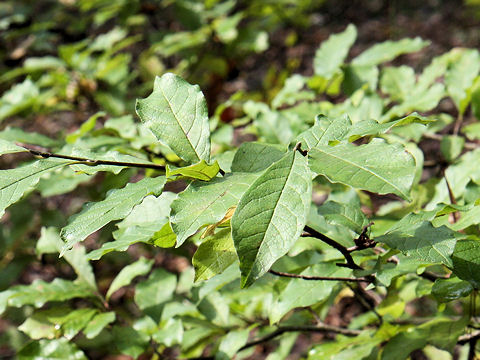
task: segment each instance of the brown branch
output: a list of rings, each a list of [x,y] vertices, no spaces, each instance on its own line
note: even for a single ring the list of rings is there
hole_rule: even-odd
[[[267,335],[256,340],[250,342],[244,345],[239,351],[267,342],[287,332],[323,332],[341,334],[347,336],[358,336],[362,332],[359,330],[347,329],[329,325],[323,324],[322,325],[308,326],[283,326],[279,328],[273,332]]]
[[[354,278],[346,277],[331,277],[313,276],[303,275],[269,270],[270,273],[277,276],[284,277],[294,278],[306,280],[329,281],[341,281],[364,282],[372,282],[370,281],[372,280],[365,277]]]
[[[466,345],[464,344],[470,343],[471,340],[476,339],[476,340],[480,339],[480,330],[476,331],[474,331],[468,334],[465,334],[460,336],[457,341],[457,344],[462,345]]]
[[[353,259],[351,255],[349,250],[344,246],[334,240],[323,234],[319,232],[307,225],[304,229],[312,236],[322,241],[336,249],[343,255],[347,263],[345,264],[341,263],[337,263],[337,266],[345,267],[356,270],[362,270],[363,268],[356,264]]]
[[[133,163],[125,162],[121,162],[106,160],[94,160],[80,157],[65,155],[56,154],[48,152],[39,151],[27,148],[26,148],[31,154],[35,156],[39,156],[46,159],[49,158],[56,158],[76,161],[77,163],[90,166],[107,165],[115,166],[130,167],[150,169],[165,171],[165,167],[163,165],[153,164]]]

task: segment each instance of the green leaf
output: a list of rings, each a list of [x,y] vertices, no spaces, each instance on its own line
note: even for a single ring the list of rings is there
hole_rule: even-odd
[[[106,113],[102,112],[97,112],[97,113],[91,116],[84,122],[82,124],[79,129],[72,133],[71,133],[65,137],[66,142],[69,143],[75,143],[75,141],[94,129],[97,122],[97,119],[106,115]]]
[[[33,144],[47,148],[54,147],[58,146],[61,142],[35,132],[26,132],[20,128],[12,127],[8,127],[0,132],[0,138],[7,141],[28,144]]]
[[[407,38],[397,41],[387,41],[373,46],[362,53],[354,59],[353,58],[352,64],[359,66],[372,65],[377,65],[392,60],[400,55],[419,51],[431,43],[428,41],[423,41],[421,38],[417,37],[413,39]]]
[[[247,343],[249,335],[250,329],[243,329],[237,330],[229,331],[222,339],[219,346],[218,352],[216,355],[215,360],[227,360],[233,358],[237,352],[243,346]]]
[[[72,310],[58,309],[46,310],[45,314],[49,321],[57,326],[60,326],[60,329],[65,337],[70,340],[78,334],[90,321],[93,317],[99,310],[88,308],[84,308]]]
[[[402,101],[408,98],[410,94],[413,90],[415,86],[415,73],[412,67],[406,66],[402,66],[398,67],[387,67],[382,70],[382,74],[380,82],[380,86],[383,93],[389,94],[391,99],[395,101]]]
[[[233,159],[231,167],[232,172],[242,172],[253,173],[263,171],[273,163],[279,160],[285,154],[286,150],[285,146],[253,142],[244,142],[238,149]]]
[[[149,194],[159,195],[161,192],[165,183],[165,177],[159,177],[155,178],[145,178],[135,183],[130,183],[121,189],[116,189],[109,192],[103,201],[92,203],[85,205],[81,212],[71,217],[67,226],[62,229],[61,234],[62,238],[66,243],[61,253],[61,256],[76,243],[83,241],[86,237],[112,221],[125,218],[140,201]]]
[[[352,125],[352,123],[348,115],[343,116],[331,119],[322,115],[316,117],[314,126],[304,132],[297,137],[297,141],[302,142],[302,149],[309,150],[320,145],[328,145],[329,143],[343,140],[348,133]]]
[[[465,138],[460,136],[454,135],[447,135],[442,137],[440,145],[441,150],[443,155],[448,162],[453,162],[461,153],[463,149],[465,142]]]
[[[62,301],[75,298],[83,298],[95,296],[94,295],[90,286],[82,282],[72,281],[57,278],[49,283],[42,280],[36,280],[29,285],[20,285],[14,286],[5,291],[0,292],[0,314],[4,312],[7,306],[16,307],[21,307],[25,305],[32,305],[36,307],[41,307],[46,303],[50,301]]]
[[[299,307],[305,307],[316,304],[330,296],[334,288],[339,283],[336,281],[306,281],[302,279],[283,279],[287,284],[281,292],[277,300],[271,306],[269,312],[269,319],[271,324],[279,322],[283,316],[293,309]],[[347,277],[351,274],[351,270],[337,267],[334,263],[328,262],[315,265],[299,273],[310,276]]]
[[[4,214],[4,210],[9,206],[19,200],[24,194],[30,190],[37,184],[41,177],[48,173],[64,166],[73,163],[69,160],[50,159],[46,160],[40,160],[17,168],[6,170],[0,170],[0,217]]]
[[[207,164],[204,159],[198,163],[186,167],[176,168],[171,169],[169,165],[166,166],[166,174],[167,178],[173,177],[177,175],[180,175],[188,178],[201,180],[204,181],[209,181],[215,177],[218,173],[220,169],[218,162],[216,161],[211,165]]]
[[[254,124],[258,131],[259,137],[268,143],[283,144],[289,144],[293,135],[289,120],[283,112],[272,110],[266,104],[249,100],[245,103],[243,108],[245,113],[253,120]]]
[[[447,91],[452,98],[460,113],[464,113],[467,106],[470,101],[471,95],[470,90],[480,70],[480,55],[478,51],[474,49],[452,49],[452,54],[455,58],[445,76],[445,82],[447,89]]]
[[[0,138],[0,155],[1,155],[12,153],[25,152],[28,151],[24,148],[15,144],[14,143]]]
[[[129,327],[113,326],[113,333],[114,343],[120,353],[124,354],[136,359],[145,352],[149,344],[149,340],[148,336]]]
[[[109,324],[115,321],[116,316],[114,311],[111,312],[101,313],[94,316],[83,330],[84,335],[89,339],[93,339]]]
[[[294,74],[286,80],[284,86],[277,94],[272,101],[272,108],[278,108],[283,105],[287,105],[291,106],[300,101],[314,100],[315,94],[310,90],[303,90],[308,79],[298,74]]]
[[[233,241],[231,235],[231,230],[230,228],[221,230],[217,233],[207,238],[198,248],[193,257],[192,263],[195,269],[195,282],[208,279],[222,272],[238,259]]]
[[[285,255],[300,235],[305,223],[311,200],[312,182],[306,159],[296,150],[287,154],[281,159],[269,167],[247,190],[240,201],[231,221],[232,227],[232,236],[240,261],[240,267],[242,275],[242,287],[247,287],[266,272],[276,260]]]
[[[139,283],[136,287],[134,300],[135,302],[141,310],[156,306],[170,299],[174,292],[177,284],[177,277],[173,274],[168,272],[163,269],[155,269],[150,275],[148,279]]]
[[[222,178],[217,178],[208,183],[200,183],[194,182],[174,200],[171,206],[171,225],[173,230],[177,236],[177,247],[181,245],[187,238],[195,233],[202,226],[216,223],[222,219],[230,207],[237,205],[241,197],[258,175],[254,174],[240,174],[230,174]]]
[[[30,78],[26,78],[22,83],[18,83],[5,92],[0,99],[0,122],[8,117],[19,113],[32,107],[40,102],[40,91],[38,87]]]
[[[368,224],[368,220],[358,205],[354,204],[347,204],[339,203],[332,201],[328,201],[320,206],[318,209],[318,214],[322,215],[327,221],[327,222],[339,225],[344,226],[352,230],[358,234],[360,234],[365,226]]]
[[[154,261],[141,257],[140,259],[133,263],[124,267],[118,274],[113,281],[110,286],[106,295],[106,300],[108,301],[112,294],[116,291],[122,287],[130,284],[135,277],[147,274],[150,270],[153,265]]]
[[[321,44],[320,48],[316,51],[314,59],[314,73],[323,77],[329,79],[340,69],[351,47],[355,41],[357,35],[357,31],[354,25],[350,24],[343,32],[332,35],[325,41]]]
[[[204,96],[197,85],[193,86],[174,74],[168,73],[155,79],[154,89],[150,96],[142,100],[137,100],[136,111],[141,120],[155,135],[159,140],[167,145],[181,158],[189,163],[196,163],[202,160],[209,161],[210,157],[210,146],[208,116],[207,106]]]
[[[73,360],[87,360],[87,358],[83,352],[72,342],[64,338],[51,340],[42,340],[29,343],[18,352],[17,356],[19,360],[28,360],[47,359],[58,360],[67,358]]]
[[[153,235],[150,241],[152,243],[156,246],[158,247],[167,248],[172,247],[176,244],[177,238],[176,234],[173,232],[170,221],[169,223],[168,221],[162,228]]]
[[[473,291],[473,287],[468,281],[462,280],[456,277],[453,277],[448,279],[437,279],[434,284],[432,288],[432,293],[438,301],[443,302],[447,302],[455,300],[469,295]]]
[[[451,256],[454,250],[457,241],[462,235],[444,226],[436,228],[428,221],[422,221],[409,226],[405,223],[403,227],[398,222],[393,229],[388,231],[385,235],[375,238],[376,241],[385,243],[392,248],[397,249],[408,255],[413,256],[423,261],[434,263],[442,263],[448,266],[452,266],[452,261]]]
[[[352,187],[382,194],[392,193],[408,200],[410,190],[415,174],[415,162],[413,156],[405,151],[400,145],[374,141],[366,145],[355,146],[351,144],[340,144],[334,147],[326,146],[318,146],[309,151],[310,168],[318,174],[326,176],[330,181],[343,183]]]
[[[90,286],[93,290],[97,290],[95,278],[92,268],[85,253],[85,248],[79,246],[67,251],[64,255],[65,260],[73,267],[80,281],[84,282]],[[46,253],[59,253],[63,247],[64,243],[61,239],[58,229],[53,227],[45,228],[41,228],[41,235],[36,246],[36,252],[39,256]]]
[[[466,239],[457,242],[452,256],[453,266],[453,272],[461,279],[470,282],[476,290],[480,288],[480,241],[476,239]]]

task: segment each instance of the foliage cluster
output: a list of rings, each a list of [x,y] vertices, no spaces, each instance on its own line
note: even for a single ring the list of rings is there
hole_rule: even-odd
[[[464,118],[480,119],[480,52],[458,47],[433,59],[420,73],[407,65],[393,66],[396,57],[422,50],[430,43],[419,38],[379,43],[352,58],[347,56],[358,35],[354,25],[329,37],[316,51],[312,77],[293,73],[268,104],[238,92],[208,116],[207,103],[199,87],[170,72],[154,79],[152,94],[129,105],[127,91],[139,75],[130,71],[132,57],[121,50],[142,39],[120,27],[91,41],[61,46],[58,57],[38,58],[2,75],[3,82],[30,75],[3,95],[0,104],[2,118],[27,111],[52,111],[75,105],[67,97],[73,82],[78,92],[84,81],[99,89],[83,92],[110,114],[96,113],[76,131],[59,140],[11,127],[0,132],[0,154],[23,161],[20,166],[0,171],[1,253],[0,312],[10,325],[2,336],[22,359],[64,357],[81,359],[119,353],[134,357],[155,358],[172,355],[182,358],[242,359],[255,354],[256,345],[277,344],[266,348],[268,359],[285,359],[302,335],[317,333],[304,355],[308,359],[407,359],[418,350],[433,360],[472,356],[479,334],[474,316],[475,292],[480,283],[480,176],[479,123]],[[173,70],[180,72],[203,67],[197,51],[201,43],[220,40],[229,53],[257,51],[258,37],[243,39],[237,24],[249,15],[274,26],[280,20],[266,16],[270,2],[250,2],[248,7],[229,16],[230,2],[197,2],[208,9],[188,9],[189,1],[162,2],[163,6],[181,7],[190,29],[165,35],[137,59],[136,67],[152,53],[182,58]],[[76,1],[79,11],[94,11],[93,21],[101,25],[114,15],[122,18],[127,29],[146,19],[139,11],[145,2]],[[34,255],[48,264],[63,264],[50,278],[9,286]],[[55,208],[69,191],[88,201],[82,208],[75,202],[65,207],[73,216]],[[344,310],[354,303],[344,323],[328,324],[334,309]],[[122,268],[106,277],[98,271],[105,260]],[[455,117],[440,110],[446,102],[455,105]],[[26,246],[41,225],[41,233],[32,249]],[[36,36],[50,34],[48,18]],[[22,19],[16,14],[1,25],[7,27]],[[133,115],[115,116],[135,108],[139,123]],[[237,114],[232,121],[224,121],[225,111]],[[250,32],[262,36],[252,19]],[[196,24],[187,16],[202,13]],[[433,158],[425,149],[440,149]],[[296,12],[284,15],[296,22]],[[36,210],[42,197],[45,208]]]

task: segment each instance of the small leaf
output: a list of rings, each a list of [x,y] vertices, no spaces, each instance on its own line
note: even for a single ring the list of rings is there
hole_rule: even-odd
[[[442,136],[440,147],[442,153],[445,158],[448,162],[452,162],[461,154],[465,142],[465,138],[460,136],[454,135],[446,136]]]
[[[469,295],[473,291],[473,287],[468,281],[462,280],[456,277],[446,279],[437,279],[434,284],[432,288],[432,293],[438,301],[443,302],[447,302],[455,300]]]
[[[240,262],[240,267],[242,275],[242,287],[247,287],[269,270],[271,266],[276,260],[285,255],[300,235],[305,223],[311,200],[312,182],[306,159],[296,150],[287,154],[277,162],[272,165],[252,184],[242,197],[231,222],[232,226],[232,235]]]
[[[110,222],[116,220],[123,219],[131,212],[133,207],[143,200],[143,198],[150,194],[159,195],[163,188],[165,181],[165,177],[158,177],[156,178],[145,178],[135,183],[130,183],[121,189],[116,189],[109,192],[105,200],[85,205],[81,212],[71,217],[67,226],[62,229],[61,234],[62,238],[66,243],[61,253],[61,256],[76,243],[82,241],[88,236]]]
[[[171,169],[169,165],[167,165],[166,170],[166,174],[167,178],[173,177],[177,175],[180,175],[188,178],[201,180],[204,181],[209,181],[215,177],[218,173],[220,169],[218,162],[216,160],[212,165],[208,165],[205,160],[201,160],[201,162],[186,167],[176,168]]]
[[[149,344],[149,340],[148,336],[144,334],[133,329],[132,327],[114,326],[112,331],[114,343],[120,353],[124,354],[136,359],[145,352]]]
[[[111,284],[106,295],[106,300],[108,301],[112,294],[119,289],[124,286],[129,285],[134,278],[138,276],[144,275],[148,273],[153,265],[154,261],[141,257],[138,261],[126,266],[120,271]]]
[[[141,120],[155,135],[159,140],[167,145],[181,158],[189,163],[196,163],[202,160],[209,161],[210,157],[210,146],[208,116],[207,106],[204,96],[197,85],[191,85],[181,78],[171,73],[156,78],[152,94],[145,99],[137,100],[136,111]]]
[[[4,170],[0,170],[0,217],[4,214],[4,210],[9,206],[19,200],[25,193],[33,188],[37,184],[41,177],[50,172],[72,163],[72,160],[49,159],[47,160],[40,160],[14,169]]]
[[[355,206],[354,204],[343,204],[331,201],[328,201],[320,206],[318,209],[318,214],[322,215],[327,221],[327,222],[337,224],[348,228],[359,234],[361,233],[364,227],[368,224],[368,220],[361,210],[359,206]]]
[[[109,324],[115,321],[116,316],[114,312],[103,313],[97,314],[90,320],[88,324],[83,330],[83,332],[88,339],[92,339],[96,337],[102,330],[104,328]]]
[[[354,25],[350,24],[342,33],[332,35],[325,41],[321,44],[320,48],[316,51],[314,59],[314,73],[323,77],[329,79],[338,71],[346,58],[351,47],[355,41],[357,35],[357,31]]]
[[[231,230],[229,229],[224,229],[206,239],[198,248],[193,257],[192,263],[195,269],[195,282],[203,280],[207,280],[216,275],[222,272],[238,259],[233,241],[231,235]]]
[[[350,144],[340,144],[334,147],[326,146],[318,146],[309,151],[310,168],[318,174],[325,175],[331,182],[339,182],[357,188],[381,194],[392,193],[408,199],[411,186],[415,176],[415,162],[413,156],[405,151],[400,145],[381,142],[373,142],[368,144],[357,146]]]
[[[169,223],[168,221],[161,229],[154,234],[153,235],[150,241],[151,242],[157,247],[166,248],[172,247],[176,244],[177,238],[176,234],[173,232],[170,221]]]

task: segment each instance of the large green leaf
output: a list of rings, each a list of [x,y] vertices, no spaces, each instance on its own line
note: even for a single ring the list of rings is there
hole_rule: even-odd
[[[306,159],[296,150],[287,154],[277,162],[272,165],[254,182],[243,196],[232,218],[232,235],[240,262],[240,267],[242,275],[242,287],[248,286],[265,273],[277,259],[286,254],[297,239],[304,227],[311,200],[311,191],[312,187],[311,174],[308,168]]]
[[[352,230],[358,234],[360,234],[365,226],[368,224],[368,220],[364,214],[361,210],[359,205],[353,204],[345,204],[332,201],[329,201],[318,207],[318,214],[322,215],[326,219],[328,223],[332,223],[336,225],[344,226]]]
[[[329,79],[339,70],[356,38],[357,32],[354,25],[350,24],[342,33],[332,35],[325,41],[321,44],[320,48],[316,51],[314,59],[314,70],[315,74],[323,77]]]
[[[86,237],[112,221],[125,218],[132,210],[134,206],[141,202],[143,198],[150,194],[159,195],[161,192],[165,183],[165,177],[159,177],[155,178],[145,178],[135,183],[130,183],[121,189],[116,189],[109,192],[105,200],[85,205],[81,212],[71,217],[67,226],[62,229],[61,234],[62,238],[66,243],[62,251],[61,256],[67,250],[71,248],[78,242],[83,241]]]
[[[254,174],[241,174],[237,173],[228,175],[223,178],[217,178],[206,184],[194,182],[174,200],[171,206],[172,211],[171,216],[171,222],[172,228],[177,236],[177,246],[180,246],[187,238],[195,233],[198,229],[204,225],[214,224],[222,219],[230,207],[237,205],[241,197],[258,175]]]
[[[40,160],[17,168],[0,171],[0,217],[2,216],[6,208],[20,199],[25,193],[33,188],[37,184],[41,177],[48,173],[71,163],[73,162],[69,160],[53,159],[49,159],[47,160]]]
[[[171,73],[167,73],[155,79],[154,89],[150,96],[141,100],[137,100],[136,111],[140,118],[159,140],[167,145],[180,157],[189,163],[196,163],[202,160],[209,161],[210,155],[210,146],[208,116],[207,106],[204,96],[197,85],[191,85],[181,78]]]
[[[357,188],[381,194],[392,193],[408,200],[410,190],[415,174],[415,162],[413,156],[407,152],[398,144],[392,144],[376,141],[368,144],[357,146],[350,144],[340,144],[336,146],[318,146],[309,151],[310,168],[318,174],[324,175],[333,182],[339,182]]]
[[[153,261],[142,257],[140,259],[133,263],[124,267],[118,274],[112,282],[107,292],[106,297],[107,301],[115,291],[126,285],[130,284],[133,279],[138,276],[144,275],[148,273],[153,265]]]
[[[421,38],[417,37],[413,39],[407,38],[397,41],[387,41],[373,46],[362,53],[353,60],[352,64],[359,66],[371,65],[375,65],[392,60],[402,54],[415,52],[420,50],[429,44],[429,41],[423,41]]]
[[[192,262],[195,268],[195,281],[206,280],[222,272],[238,259],[233,242],[230,229],[229,228],[222,230],[208,238],[199,246],[193,257]]]

